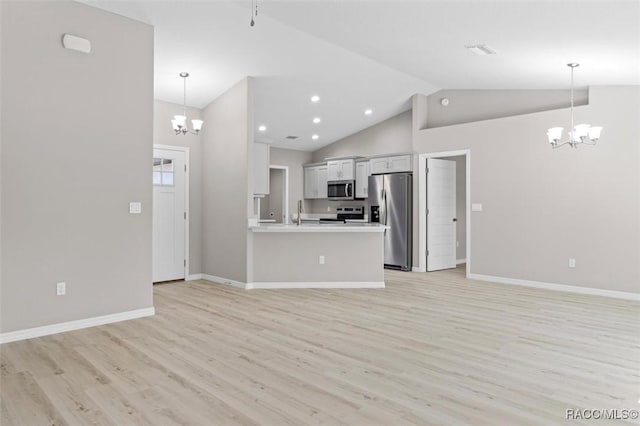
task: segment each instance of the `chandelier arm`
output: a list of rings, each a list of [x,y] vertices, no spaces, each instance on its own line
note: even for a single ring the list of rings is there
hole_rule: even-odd
[[[559,148],[565,145],[569,145],[573,146],[573,144],[570,139],[565,141],[564,142],[552,145],[553,150],[554,149]]]

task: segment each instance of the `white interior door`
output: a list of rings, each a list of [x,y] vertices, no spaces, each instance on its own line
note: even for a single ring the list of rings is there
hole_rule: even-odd
[[[157,282],[181,279],[185,279],[186,253],[185,241],[186,229],[186,185],[186,173],[185,169],[186,159],[186,152],[163,149],[153,149],[153,212],[152,219],[153,223],[152,272],[153,282]]]
[[[427,158],[427,271],[432,271],[456,267],[456,162],[454,161]]]

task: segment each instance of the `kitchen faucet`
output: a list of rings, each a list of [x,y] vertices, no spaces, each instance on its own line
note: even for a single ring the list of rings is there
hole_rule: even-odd
[[[298,200],[298,207],[297,222],[297,226],[300,226],[301,224],[301,215],[303,208],[302,204],[302,200]]]

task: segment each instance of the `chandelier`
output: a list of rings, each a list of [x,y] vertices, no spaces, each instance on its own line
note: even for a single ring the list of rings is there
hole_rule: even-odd
[[[588,124],[579,124],[574,126],[574,69],[580,65],[577,63],[570,63],[566,65],[571,68],[571,127],[572,131],[568,131],[568,138],[561,142],[562,137],[563,127],[557,127],[549,128],[547,131],[548,140],[553,149],[566,145],[576,148],[581,144],[590,145],[595,145],[600,136],[601,132],[603,128],[599,126],[591,126]]]
[[[183,115],[175,115],[171,121],[174,130],[176,135],[181,134],[185,135],[188,133],[199,134],[203,124],[203,120],[199,120],[197,119],[191,120],[192,126],[192,130],[189,129],[186,123],[187,122],[186,109],[186,80],[188,76],[189,78],[189,73],[185,72],[182,72],[178,75],[183,78]]]

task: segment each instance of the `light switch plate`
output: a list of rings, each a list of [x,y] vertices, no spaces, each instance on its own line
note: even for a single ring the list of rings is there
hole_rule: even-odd
[[[141,214],[141,202],[130,202],[129,205],[129,213],[132,214]]]
[[[483,211],[483,207],[481,203],[472,203],[471,208],[472,211],[474,211],[478,212]]]

